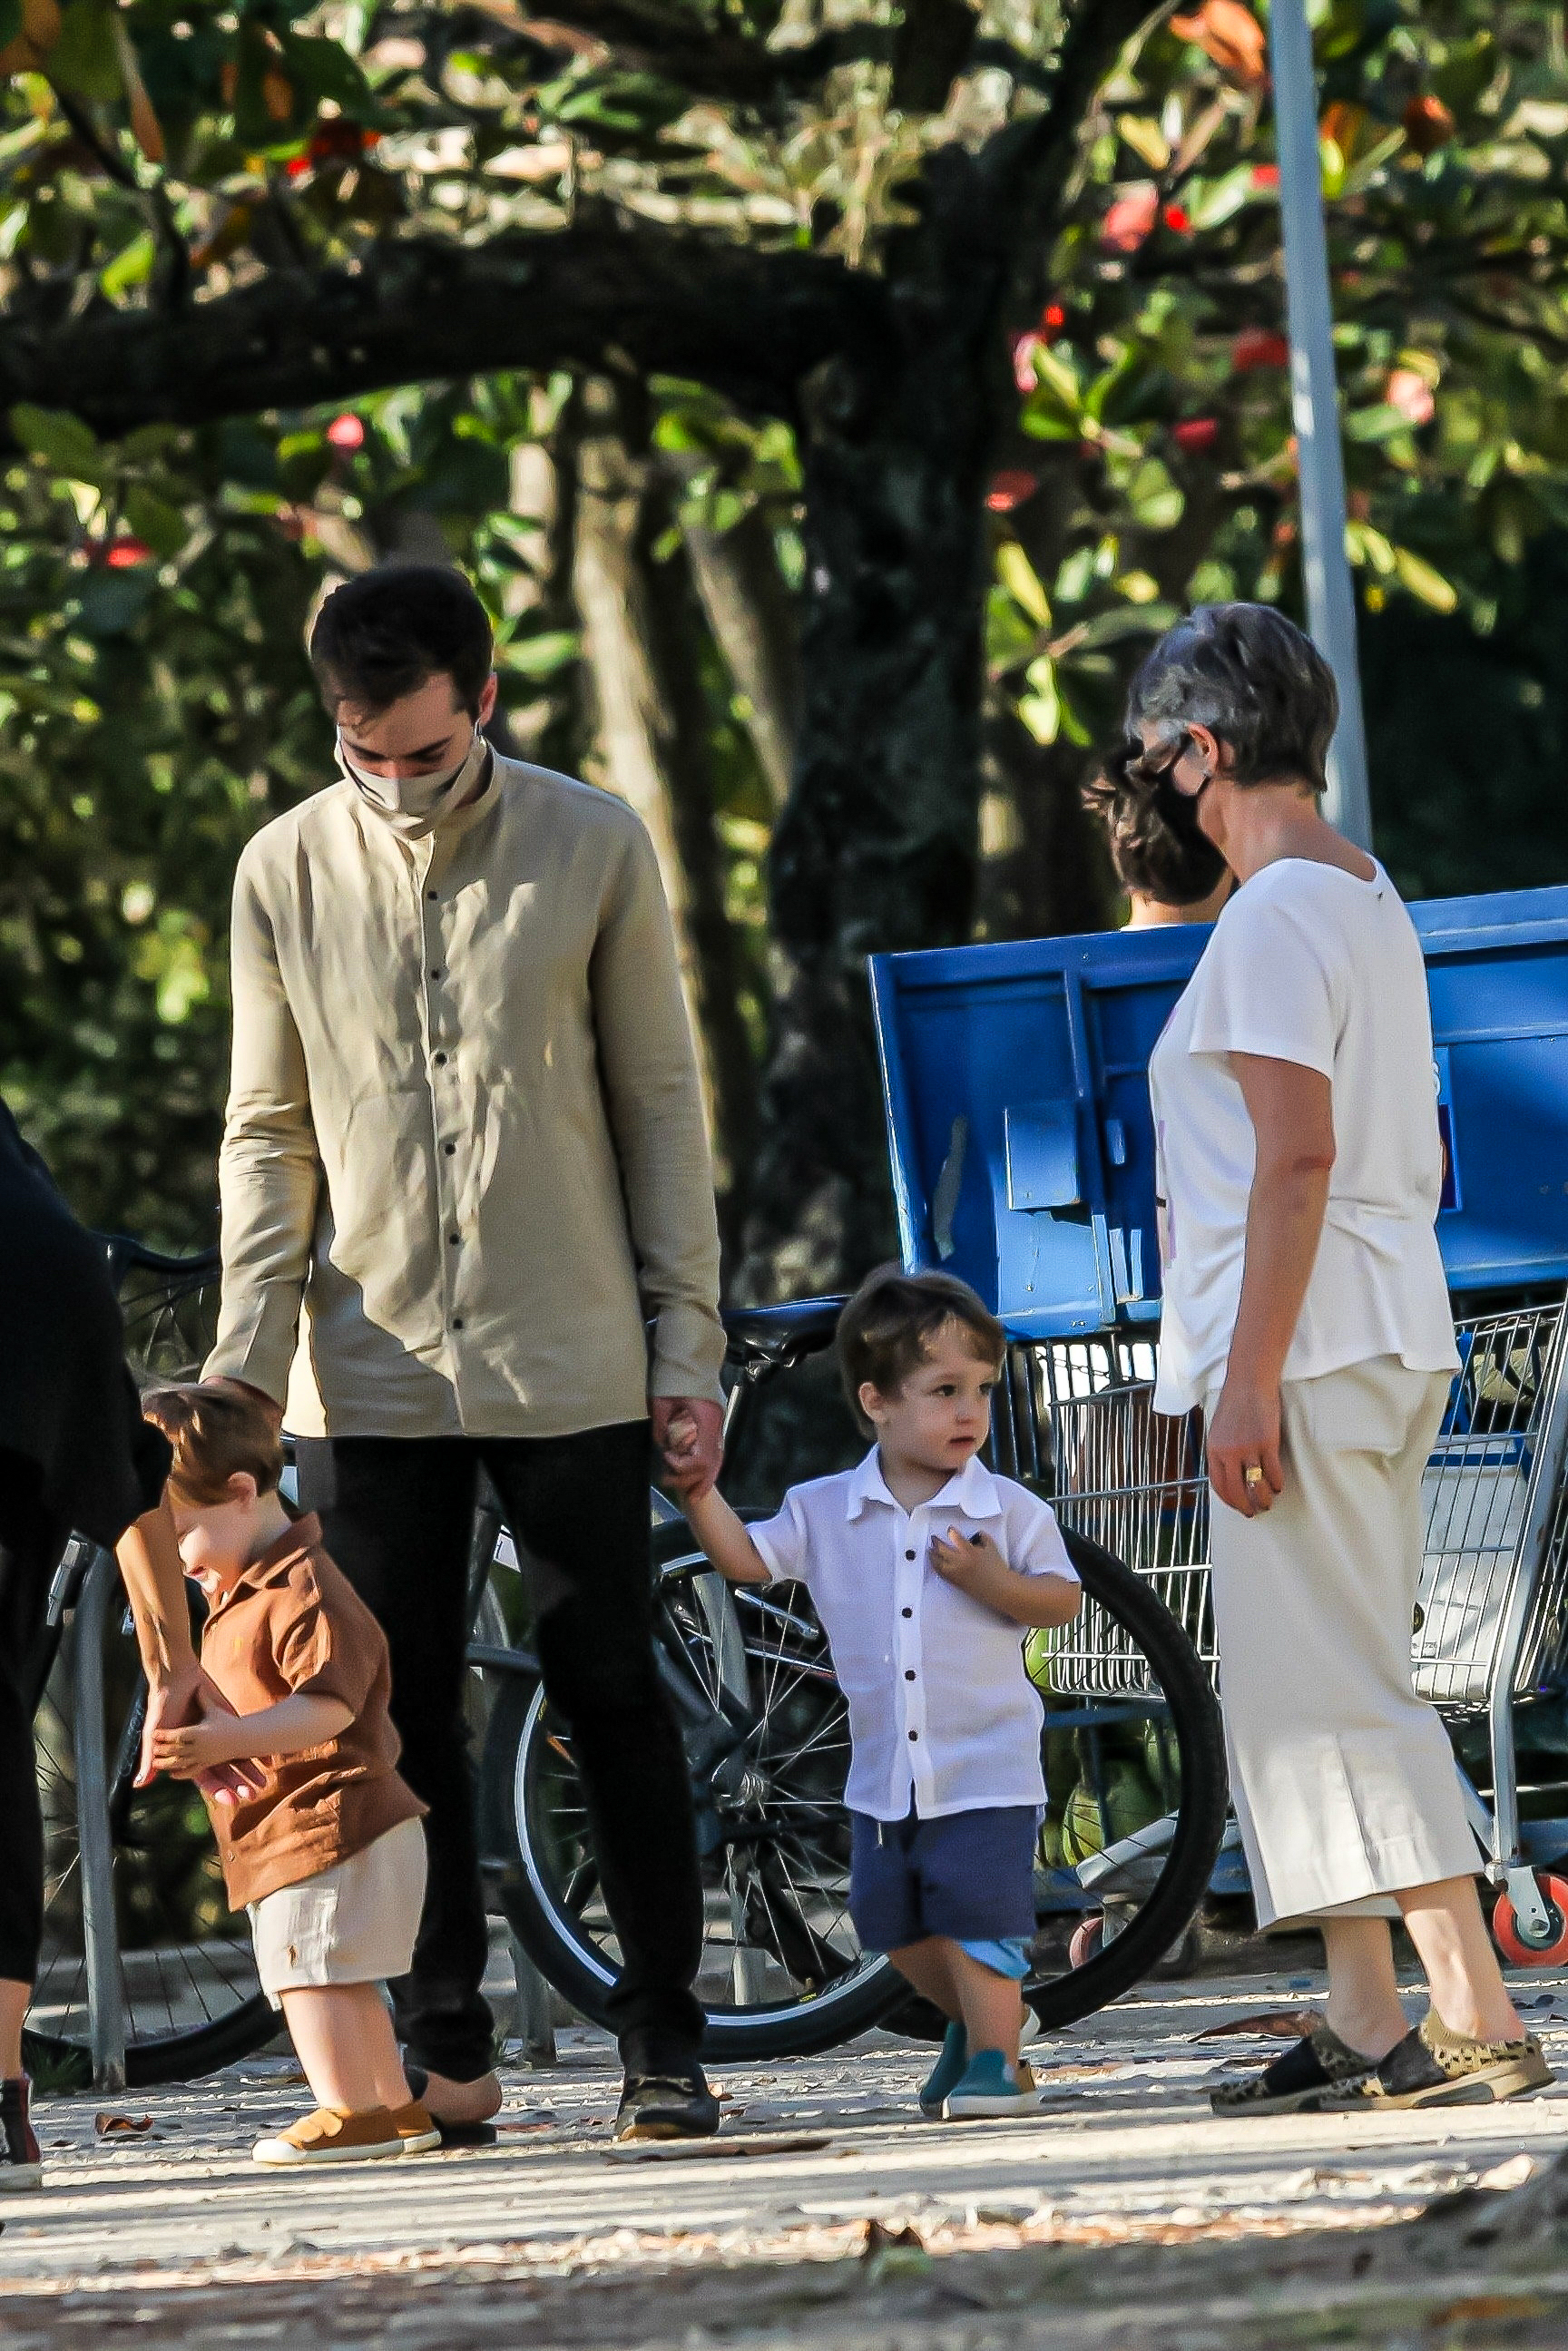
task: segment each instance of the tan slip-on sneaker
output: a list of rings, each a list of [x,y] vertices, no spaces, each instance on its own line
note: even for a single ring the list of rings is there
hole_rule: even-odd
[[[1353,2049],[1320,2017],[1308,2032],[1254,2077],[1218,2083],[1208,2092],[1212,2109],[1218,2116],[1270,2116],[1311,2109],[1319,2098],[1372,2076],[1376,2061]]]
[[[392,2115],[383,2105],[352,2113],[326,2105],[312,2112],[281,2134],[258,2140],[252,2149],[255,2162],[274,2167],[294,2167],[401,2157],[406,2148]]]
[[[1515,2040],[1486,2043],[1457,2033],[1431,2011],[1419,2025],[1406,2035],[1375,2070],[1360,2082],[1322,2094],[1309,2104],[1306,2111],[1373,2111],[1501,2102],[1547,2087],[1554,2079],[1537,2038],[1528,2034]]]
[[[417,2154],[434,2150],[443,2144],[441,2129],[423,2105],[416,2099],[391,2111],[391,2120],[401,2140],[404,2154]]]

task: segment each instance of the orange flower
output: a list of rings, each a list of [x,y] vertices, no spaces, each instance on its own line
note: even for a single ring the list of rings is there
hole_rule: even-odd
[[[1259,87],[1267,78],[1267,39],[1260,21],[1240,0],[1203,0],[1203,4],[1190,15],[1172,16],[1171,28],[1179,37],[1198,46],[1225,74],[1245,87]]]
[[[1137,183],[1112,201],[1101,222],[1100,243],[1104,251],[1124,255],[1135,252],[1152,232],[1158,216],[1158,193],[1153,183]]]
[[[1024,504],[1034,495],[1039,486],[1034,475],[1020,469],[1008,469],[998,473],[993,478],[986,500],[988,510],[998,513],[1010,512]]]

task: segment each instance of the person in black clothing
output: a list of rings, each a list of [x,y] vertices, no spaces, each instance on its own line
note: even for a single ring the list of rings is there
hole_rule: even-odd
[[[171,1454],[164,1436],[142,1420],[137,1390],[124,1361],[120,1315],[101,1249],[76,1219],[0,1101],[0,2193],[38,2183],[40,2158],[28,2116],[21,2039],[43,1936],[44,1851],[32,1725],[40,1679],[47,1596],[54,1571],[73,1530],[119,1552],[150,1687],[146,1758],[155,1729],[184,1721],[202,1707],[202,1675],[192,1645],[181,1562],[163,1490]]]

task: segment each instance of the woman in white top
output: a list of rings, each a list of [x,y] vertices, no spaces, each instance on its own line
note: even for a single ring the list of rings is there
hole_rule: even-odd
[[[1233,605],[1200,609],[1165,637],[1133,683],[1121,773],[1156,797],[1174,834],[1219,850],[1239,883],[1151,1060],[1165,1272],[1157,1412],[1204,1411],[1212,1494],[1211,1560],[1231,1780],[1260,1920],[1312,1917],[1323,1933],[1330,1984],[1325,2022],[1245,2087],[1214,2094],[1221,2110],[1411,2105],[1512,2095],[1552,2078],[1509,2000],[1476,1897],[1477,1856],[1442,1723],[1412,1689],[1410,1631],[1422,1551],[1421,1477],[1458,1365],[1435,1225],[1442,1174],[1423,956],[1407,914],[1383,869],[1325,823],[1318,806],[1338,704],[1331,672],[1307,639],[1271,609]],[[1388,1917],[1402,1912],[1432,1991],[1429,2016],[1410,2032],[1396,1993]]]

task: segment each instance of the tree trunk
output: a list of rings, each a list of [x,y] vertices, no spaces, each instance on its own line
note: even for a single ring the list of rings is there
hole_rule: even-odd
[[[792,771],[800,705],[798,625],[793,601],[780,571],[770,529],[760,508],[753,507],[731,529],[722,532],[688,525],[685,534],[694,576],[712,632],[747,709],[745,723],[777,811],[786,803]]]
[[[994,329],[1006,276],[999,233],[968,158],[950,149],[933,160],[924,184],[922,229],[904,234],[888,276],[895,330],[874,354],[832,360],[810,381],[804,425],[806,593],[800,658],[805,686],[794,789],[775,833],[769,874],[776,967],[771,1050],[744,1280],[747,1297],[790,1295],[850,1284],[894,1250],[895,1238],[865,965],[868,954],[963,941],[973,916],[980,777],[981,628],[986,566],[984,497],[1000,340]]]
[[[757,1077],[741,1009],[739,956],[725,904],[723,859],[715,824],[706,707],[695,649],[702,620],[679,551],[660,564],[653,551],[674,520],[666,484],[647,450],[645,408],[640,392],[592,378],[582,387],[578,462],[574,580],[608,785],[629,801],[649,829],[672,904],[688,1003],[702,1060],[727,1228],[743,1206],[757,1121]]]
[[[985,718],[986,775],[977,929],[988,939],[1043,936],[1102,928],[1109,918],[1115,885],[1101,831],[1082,806],[1081,787],[1092,766],[1092,754],[1061,738],[1047,747],[1035,742],[1012,710],[998,703]]]

